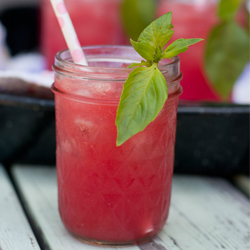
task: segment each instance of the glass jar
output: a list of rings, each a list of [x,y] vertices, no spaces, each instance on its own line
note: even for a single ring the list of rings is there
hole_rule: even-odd
[[[158,16],[162,15],[167,12],[173,11],[172,22],[175,31],[172,39],[175,40],[181,38],[201,38],[206,39],[194,46],[190,46],[186,52],[179,55],[181,62],[181,71],[183,74],[182,87],[183,85],[184,92],[180,99],[191,100],[196,100],[219,101],[220,97],[216,93],[206,76],[203,63],[204,59],[205,45],[208,37],[211,30],[217,23],[219,21],[217,17],[217,6],[218,0],[159,0],[158,9]]]
[[[132,70],[124,68],[132,62],[136,62],[141,60],[140,56],[130,46],[94,46],[92,47],[83,47],[89,66],[83,66],[72,63],[70,53],[66,50],[58,53],[53,68],[55,72],[55,81],[51,88],[55,94],[56,124],[56,135],[57,145],[56,154],[58,181],[58,195],[60,216],[65,226],[73,235],[82,240],[96,244],[111,245],[123,245],[139,243],[148,241],[162,229],[167,219],[169,210],[174,159],[174,155],[178,98],[182,90],[180,82],[182,76],[179,70],[179,58],[165,59],[160,69],[167,81],[169,97],[156,119],[147,126],[145,130],[136,134],[119,147],[116,146],[116,140],[117,132],[115,124],[116,113],[124,81]]]

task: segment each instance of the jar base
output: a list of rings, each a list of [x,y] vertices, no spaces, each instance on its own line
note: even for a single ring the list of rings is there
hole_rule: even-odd
[[[118,241],[120,242],[112,241],[108,241],[98,240],[90,238],[80,236],[68,230],[68,231],[73,237],[82,242],[87,244],[96,246],[113,247],[117,247],[130,246],[144,244],[149,242],[154,238],[156,234],[146,237],[139,239],[132,240],[128,241]]]

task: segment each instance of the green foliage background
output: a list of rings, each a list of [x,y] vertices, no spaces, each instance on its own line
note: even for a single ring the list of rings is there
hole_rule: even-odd
[[[245,0],[220,0],[218,4],[217,13],[219,18],[219,22],[211,31],[207,39],[205,40],[206,44],[204,61],[206,74],[214,88],[219,94],[224,101],[229,101],[232,88],[235,82],[243,70],[249,59],[249,30],[242,28],[235,20],[236,15],[239,11],[241,5],[245,4]],[[123,0],[122,9],[122,16],[124,27],[129,37],[136,40],[144,28],[156,18],[157,0],[143,0],[143,5],[141,0]],[[178,13],[173,13],[174,15],[178,15]]]

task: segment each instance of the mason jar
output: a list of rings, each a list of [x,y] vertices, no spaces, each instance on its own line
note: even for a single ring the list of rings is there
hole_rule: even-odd
[[[83,47],[89,66],[83,66],[73,63],[69,51],[65,50],[57,53],[53,68],[55,72],[55,79],[52,89],[55,94],[56,126],[56,136],[57,146],[56,151],[59,211],[63,223],[70,233],[82,240],[90,243],[106,245],[125,245],[146,242],[156,235],[165,225],[169,211],[173,170],[178,98],[182,91],[180,84],[182,75],[179,69],[180,58],[164,59],[159,67],[166,80],[168,88],[168,98],[156,119],[147,126],[145,130],[133,136],[120,146],[116,146],[117,129],[115,123],[116,113],[124,82],[132,70],[124,67],[133,62],[140,62],[141,58],[130,46],[92,46],[90,47]]]
[[[173,40],[184,38],[186,39],[194,37],[198,38],[202,38],[205,40],[193,46],[190,46],[186,52],[179,55],[181,62],[181,71],[183,74],[182,86],[184,91],[180,98],[182,99],[190,101],[219,101],[221,98],[216,92],[212,84],[209,80],[205,73],[204,62],[205,46],[209,35],[214,26],[219,22],[217,15],[218,0],[159,0],[158,5],[158,17],[170,11],[173,11],[172,21],[175,31],[173,36]]]

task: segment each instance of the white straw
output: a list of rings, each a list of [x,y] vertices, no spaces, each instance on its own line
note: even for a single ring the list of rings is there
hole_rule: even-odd
[[[69,15],[63,0],[50,0],[62,31],[64,37],[74,62],[78,64],[85,65],[87,66],[88,64],[86,60],[86,58],[83,52],[78,39],[76,33]]]

